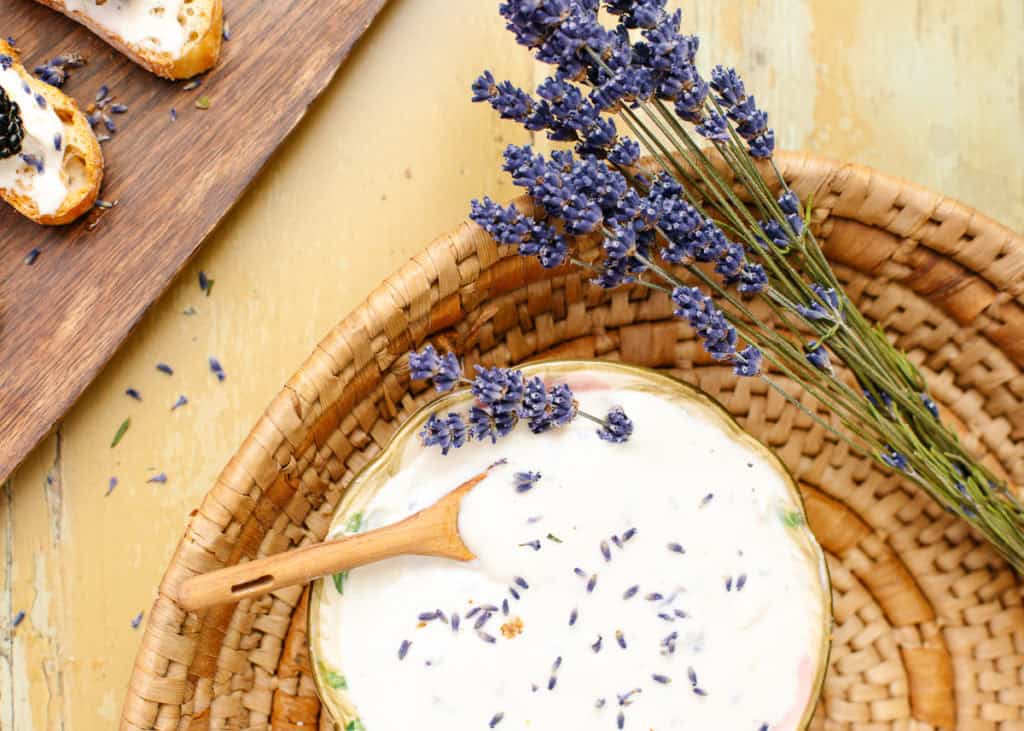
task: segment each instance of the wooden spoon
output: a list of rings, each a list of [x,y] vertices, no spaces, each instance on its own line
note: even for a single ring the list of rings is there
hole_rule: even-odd
[[[472,560],[475,556],[462,540],[457,526],[462,498],[487,476],[489,469],[470,479],[432,505],[397,523],[364,533],[301,548],[191,577],[182,583],[178,597],[179,604],[187,610],[198,610],[265,594],[281,588],[301,584],[326,575],[401,555],[433,556],[462,561]]]

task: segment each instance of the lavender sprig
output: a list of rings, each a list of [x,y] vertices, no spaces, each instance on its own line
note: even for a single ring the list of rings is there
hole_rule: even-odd
[[[758,377],[826,431],[847,442],[854,451],[914,481],[951,512],[972,522],[1017,569],[1024,571],[1024,506],[1001,480],[967,451],[953,430],[943,425],[919,369],[858,311],[843,290],[810,227],[812,201],[800,202],[772,161],[776,140],[767,118],[736,69],[716,65],[706,78],[697,66],[698,38],[681,32],[682,12],[668,12],[660,0],[506,0],[498,9],[515,38],[553,71],[532,94],[485,71],[473,85],[473,101],[489,103],[501,115],[553,140],[575,142],[575,153],[557,150],[544,157],[527,146],[508,146],[503,168],[531,196],[542,213],[535,218],[486,198],[473,203],[471,217],[497,240],[549,267],[575,264],[592,272],[592,281],[605,289],[633,283],[667,293],[714,361],[730,366],[738,377]],[[519,416],[482,407],[470,415],[473,438],[496,438],[510,431]],[[774,379],[780,373],[835,416],[828,420]],[[571,235],[599,235],[601,256],[596,261],[574,248]],[[654,173],[636,168],[642,147],[657,167]],[[547,396],[534,389],[529,404],[539,410]],[[851,371],[861,388],[852,388],[842,369]],[[605,28],[601,9],[609,11],[614,25]],[[723,176],[716,162],[725,162],[731,175]]]
[[[494,442],[510,433],[520,421],[525,421],[532,432],[536,434],[564,426],[580,416],[596,423],[598,436],[605,441],[620,443],[627,441],[633,432],[633,424],[620,407],[613,408],[603,419],[580,410],[570,387],[566,384],[557,384],[549,388],[539,376],[527,380],[520,369],[475,366],[476,378],[468,379],[461,376],[461,364],[453,353],[441,357],[431,344],[419,351],[411,353],[409,357],[411,379],[432,381],[438,392],[450,391],[458,383],[467,384],[478,402],[468,411],[468,416],[452,412],[443,417],[432,413],[420,433],[421,442],[426,446],[439,446],[443,454],[463,446],[471,440]],[[516,474],[517,492],[527,492],[540,477],[539,473],[528,472]]]

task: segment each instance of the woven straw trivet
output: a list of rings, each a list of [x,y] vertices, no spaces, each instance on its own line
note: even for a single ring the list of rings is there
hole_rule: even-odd
[[[178,547],[149,617],[123,711],[122,729],[329,729],[316,697],[306,649],[304,589],[296,589],[198,615],[183,612],[173,601],[179,582],[192,574],[317,540],[325,534],[333,507],[355,473],[379,452],[403,418],[431,398],[432,392],[410,385],[403,355],[428,339],[457,351],[467,363],[509,364],[544,357],[601,357],[664,369],[712,394],[786,461],[805,489],[810,522],[828,554],[834,586],[836,624],[832,664],[813,729],[1024,729],[1024,585],[984,543],[908,484],[858,458],[757,379],[736,379],[727,368],[711,363],[663,295],[639,287],[606,293],[586,283],[587,276],[569,270],[549,272],[500,248],[475,225],[465,224],[438,240],[383,284],[326,337],[271,404],[205,498]],[[780,154],[778,165],[801,199],[813,195],[814,227],[853,299],[919,362],[946,417],[958,423],[967,443],[1019,487],[1024,481],[1024,238],[958,203],[869,169],[793,154]]]

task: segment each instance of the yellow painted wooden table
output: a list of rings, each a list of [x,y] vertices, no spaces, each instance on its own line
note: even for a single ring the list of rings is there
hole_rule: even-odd
[[[381,280],[435,236],[464,219],[473,196],[511,197],[514,191],[498,168],[504,144],[526,138],[486,108],[468,103],[468,86],[482,67],[526,85],[540,73],[505,33],[492,0],[392,0],[321,100],[234,211],[50,438],[37,448],[0,493],[0,541],[4,555],[0,587],[0,728],[95,729],[110,728],[118,716],[141,630],[131,622],[149,603],[189,514],[266,404],[325,333]],[[738,65],[773,118],[782,146],[870,164],[961,199],[1017,229],[1024,228],[1024,149],[1019,134],[1024,125],[1024,9],[1019,0],[861,0],[841,3],[828,0],[690,0],[685,25],[702,36],[701,58]],[[219,358],[228,377],[219,383],[207,366],[210,355]],[[196,284],[200,269],[217,282],[207,298]],[[127,416],[132,424],[117,448],[109,447],[114,433]],[[128,386],[140,390],[141,404],[124,395]],[[174,367],[171,377],[155,370],[158,361]],[[170,411],[180,394],[189,404]]]

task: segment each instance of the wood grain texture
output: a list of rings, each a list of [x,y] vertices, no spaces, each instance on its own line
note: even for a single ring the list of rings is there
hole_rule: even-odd
[[[318,578],[401,555],[432,556],[467,562],[476,558],[459,533],[459,516],[463,497],[487,476],[489,468],[460,485],[435,503],[396,523],[355,535],[306,545],[300,548],[236,564],[192,577],[184,581],[179,588],[178,600],[188,611],[199,611],[218,605],[236,603],[243,599],[259,597],[277,590],[306,584]]]
[[[273,396],[331,327],[427,242],[465,218],[468,198],[485,194],[504,201],[517,194],[497,165],[506,143],[530,141],[522,132],[466,97],[472,79],[483,67],[525,86],[540,76],[502,28],[493,0],[448,0],[440,14],[435,0],[391,0],[311,111],[241,199],[52,434],[30,454],[0,496],[0,726],[7,728],[109,729],[116,724],[141,633],[129,623],[152,599],[188,517]],[[1024,146],[1017,142],[1024,115],[1024,9],[1018,0],[862,0],[854,3],[790,0],[756,4],[743,0],[672,0],[685,11],[684,26],[702,37],[701,59],[720,59],[743,69],[773,115],[784,147],[872,165],[960,199],[1013,227],[1024,228]],[[960,386],[944,371],[942,397],[948,404],[964,400]],[[205,360],[210,354],[219,357],[228,374],[223,384],[211,376]],[[209,299],[195,285],[200,269],[218,281]],[[116,451],[109,441],[126,415],[133,425]],[[984,383],[1000,364],[978,362],[976,379]],[[170,414],[167,409],[180,392],[188,395],[189,405]],[[175,365],[171,379],[152,368],[160,359]],[[128,385],[140,389],[146,401],[135,403],[123,394]],[[884,684],[891,663],[865,673]],[[27,616],[14,632],[3,632],[22,610]],[[149,485],[147,478],[163,470],[169,482]],[[235,36],[244,31],[226,2]],[[1021,437],[1008,431],[993,435],[1011,443]],[[116,491],[104,497],[111,476],[120,479]],[[2,16],[14,0],[0,0]],[[867,604],[859,614],[882,611]]]
[[[155,78],[64,17],[27,0],[8,0],[0,10],[0,30],[16,39],[28,69],[60,53],[81,52],[90,62],[74,72],[64,90],[85,108],[103,83],[130,112],[113,118],[120,129],[104,146],[107,168],[102,198],[118,204],[111,210],[93,212],[69,227],[41,229],[5,207],[0,212],[0,472],[3,480],[77,398],[137,322],[232,205],[324,87],[386,0],[341,0],[317,3],[240,1],[227,9],[233,32],[218,65],[195,91]],[[22,263],[33,247],[42,250],[33,266]],[[195,107],[200,96],[211,100],[207,111]]]

